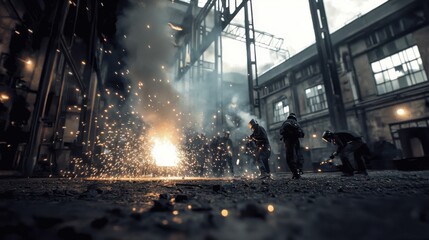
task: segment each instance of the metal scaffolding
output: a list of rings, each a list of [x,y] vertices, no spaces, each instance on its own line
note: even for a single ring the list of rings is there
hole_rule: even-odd
[[[176,80],[182,80],[187,73],[191,79],[190,82],[202,80],[202,69],[210,66],[209,61],[204,60],[204,54],[209,47],[214,45],[214,57],[211,69],[217,81],[218,95],[216,100],[217,108],[222,110],[222,98],[220,89],[222,86],[222,76],[223,72],[222,65],[222,33],[241,10],[244,9],[245,13],[244,26],[244,36],[243,38],[246,43],[247,59],[247,71],[249,91],[250,112],[260,115],[259,106],[259,98],[257,89],[258,85],[258,80],[255,43],[256,43],[256,38],[253,20],[252,0],[208,0],[202,9],[198,8],[198,2],[195,0],[191,0],[182,25],[184,29],[180,35],[180,39],[177,39],[179,50],[176,57]],[[218,126],[222,125],[222,118],[220,115],[217,121]]]
[[[263,31],[255,30],[255,40],[256,46],[273,51],[277,53],[284,58],[289,58],[289,51],[283,48],[284,39],[277,37],[274,35]],[[236,23],[232,23],[227,26],[223,32],[223,36],[239,41],[246,42],[245,26]]]

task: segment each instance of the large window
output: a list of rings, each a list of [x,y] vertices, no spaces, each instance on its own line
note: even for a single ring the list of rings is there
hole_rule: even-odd
[[[278,122],[286,120],[286,119],[289,114],[289,107],[287,99],[284,99],[280,101],[275,103],[274,104],[274,122]]]
[[[327,109],[327,102],[324,87],[323,85],[318,85],[313,87],[312,87],[305,90],[307,102],[307,106],[311,113],[312,112],[316,112],[325,109]]]
[[[371,65],[377,89],[379,95],[394,91],[403,88],[427,81],[427,77],[425,73],[420,55],[417,46],[414,46],[377,61],[371,63]]]

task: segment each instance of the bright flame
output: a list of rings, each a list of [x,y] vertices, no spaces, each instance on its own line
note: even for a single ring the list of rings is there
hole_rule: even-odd
[[[179,161],[179,157],[178,152],[176,147],[170,140],[166,139],[162,139],[156,138],[157,139],[153,139],[154,143],[152,151],[152,155],[155,160],[156,164],[159,166],[177,166],[177,165]]]
[[[179,26],[175,25],[171,23],[168,23],[168,24],[170,27],[171,28],[174,30],[179,31],[183,31],[183,28]]]

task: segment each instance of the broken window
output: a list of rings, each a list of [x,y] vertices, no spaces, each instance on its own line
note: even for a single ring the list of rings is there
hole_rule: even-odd
[[[377,61],[371,63],[371,65],[378,94],[380,95],[394,91],[427,81],[427,77],[423,67],[422,60],[417,46],[413,46]]]

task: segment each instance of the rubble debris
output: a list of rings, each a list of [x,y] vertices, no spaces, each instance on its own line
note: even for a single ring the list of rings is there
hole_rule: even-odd
[[[203,188],[203,186],[196,184],[181,183],[177,183],[174,185],[178,186],[193,187]]]
[[[156,212],[163,212],[170,211],[174,210],[174,205],[169,201],[171,200],[164,199],[161,199],[157,200],[153,200],[154,204],[152,208],[151,207],[151,211]]]
[[[180,194],[178,194],[175,198],[175,202],[179,203],[180,202],[185,202],[189,200],[188,195]]]

